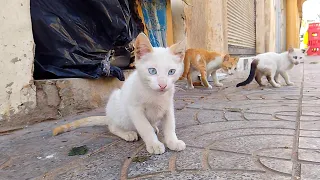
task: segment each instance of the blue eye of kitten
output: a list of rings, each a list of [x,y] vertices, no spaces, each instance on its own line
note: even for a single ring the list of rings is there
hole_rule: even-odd
[[[293,56],[294,59],[297,59],[297,56]]]
[[[148,70],[151,75],[153,75],[157,74],[157,70],[154,68],[149,68]]]
[[[175,69],[170,69],[168,73],[168,75],[172,75],[175,74],[176,69],[175,71]]]

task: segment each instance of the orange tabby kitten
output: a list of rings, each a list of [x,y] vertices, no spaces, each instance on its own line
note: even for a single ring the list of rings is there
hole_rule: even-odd
[[[207,79],[211,74],[215,86],[224,86],[219,81],[216,75],[216,71],[221,68],[229,74],[233,74],[232,73],[236,67],[237,63],[239,59],[238,57],[232,57],[228,54],[223,55],[219,53],[213,51],[209,51],[201,49],[188,49],[185,54],[184,63],[184,72],[180,79],[181,80],[187,78],[188,83],[186,88],[193,89],[195,84],[195,86],[202,85],[210,89],[212,88]],[[199,82],[198,77],[199,71],[201,75],[201,82]]]

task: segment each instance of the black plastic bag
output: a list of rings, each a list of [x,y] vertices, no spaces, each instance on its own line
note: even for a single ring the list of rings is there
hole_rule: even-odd
[[[134,1],[124,0],[31,0],[31,13],[33,33],[36,46],[34,78],[39,79],[68,78],[97,78],[105,76],[109,76],[116,77],[120,80],[124,81],[124,76],[120,68],[110,65],[110,51],[116,47],[121,47],[125,48],[144,28],[142,23],[137,14],[134,10],[135,6]]]

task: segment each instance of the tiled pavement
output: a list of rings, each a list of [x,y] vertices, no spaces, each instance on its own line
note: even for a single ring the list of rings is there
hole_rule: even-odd
[[[313,180],[320,179],[320,78],[320,57],[315,57],[308,60],[294,68],[290,73],[295,86],[286,86],[276,89],[269,86],[261,89],[255,82],[244,88],[235,88],[235,84],[247,77],[246,73],[239,73],[224,80],[224,87],[210,90],[201,89],[189,90],[179,88],[175,98],[176,102],[176,116],[178,137],[186,142],[187,146],[186,150],[181,152],[175,152],[168,150],[162,155],[148,155],[142,141],[127,143],[112,135],[103,127],[83,128],[54,137],[51,136],[51,129],[59,124],[86,116],[97,114],[103,115],[103,110],[98,110],[62,120],[42,123],[28,127],[22,130],[0,135],[0,179],[8,180],[37,179],[83,179],[87,180],[96,179],[184,179],[227,179],[288,180],[292,179]],[[88,154],[81,156],[67,156],[68,152],[72,147],[86,145],[90,148]],[[144,157],[142,162],[135,162],[136,157]],[[178,87],[185,87],[181,82]],[[319,64],[314,64],[317,60]]]

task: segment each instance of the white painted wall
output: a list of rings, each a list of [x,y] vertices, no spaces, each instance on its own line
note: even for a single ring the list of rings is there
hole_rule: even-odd
[[[33,78],[34,40],[33,42],[30,12],[30,0],[1,0],[0,21],[0,86],[0,124],[4,117],[20,112],[18,111],[27,111],[36,106],[36,94],[35,87],[32,82]]]

